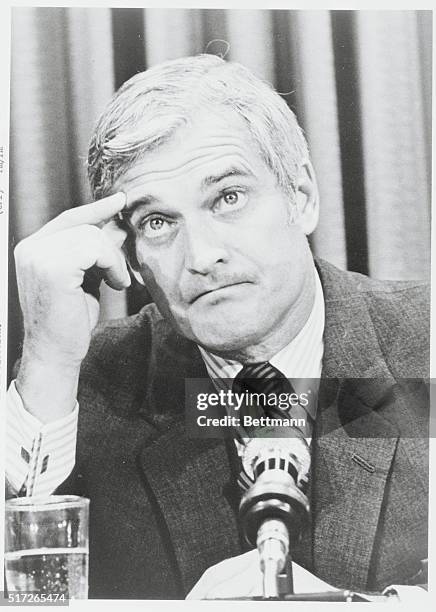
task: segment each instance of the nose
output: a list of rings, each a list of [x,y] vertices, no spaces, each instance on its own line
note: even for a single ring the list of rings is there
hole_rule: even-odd
[[[206,275],[211,273],[217,264],[226,263],[228,257],[226,249],[218,233],[214,231],[205,223],[196,223],[189,226],[185,225],[185,268],[190,272],[194,274]]]

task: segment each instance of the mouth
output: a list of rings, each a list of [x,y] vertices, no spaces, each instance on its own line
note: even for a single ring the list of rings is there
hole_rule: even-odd
[[[190,302],[190,304],[194,304],[196,302],[201,298],[208,295],[212,294],[216,295],[223,291],[239,286],[250,284],[246,281],[237,282],[224,285],[211,289],[206,290],[196,295]]]

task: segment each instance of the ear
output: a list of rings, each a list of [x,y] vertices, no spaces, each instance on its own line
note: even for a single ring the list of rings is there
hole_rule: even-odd
[[[301,166],[297,179],[297,189],[295,207],[295,213],[293,216],[293,222],[298,225],[306,235],[312,234],[318,222],[319,214],[319,193],[314,168],[309,160],[305,160]]]

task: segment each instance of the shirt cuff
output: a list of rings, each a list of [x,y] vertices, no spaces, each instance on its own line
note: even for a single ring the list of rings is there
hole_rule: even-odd
[[[77,402],[72,412],[64,417],[48,423],[44,424],[26,410],[13,380],[8,391],[6,401],[6,476],[11,488],[21,495],[49,495],[70,473],[73,468],[75,460],[75,451],[77,434],[78,406]]]

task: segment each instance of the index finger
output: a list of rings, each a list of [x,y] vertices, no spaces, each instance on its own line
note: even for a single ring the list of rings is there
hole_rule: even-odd
[[[39,237],[83,224],[96,225],[109,221],[115,215],[123,209],[126,204],[127,199],[124,192],[119,192],[91,203],[66,210],[42,227],[35,235]]]

